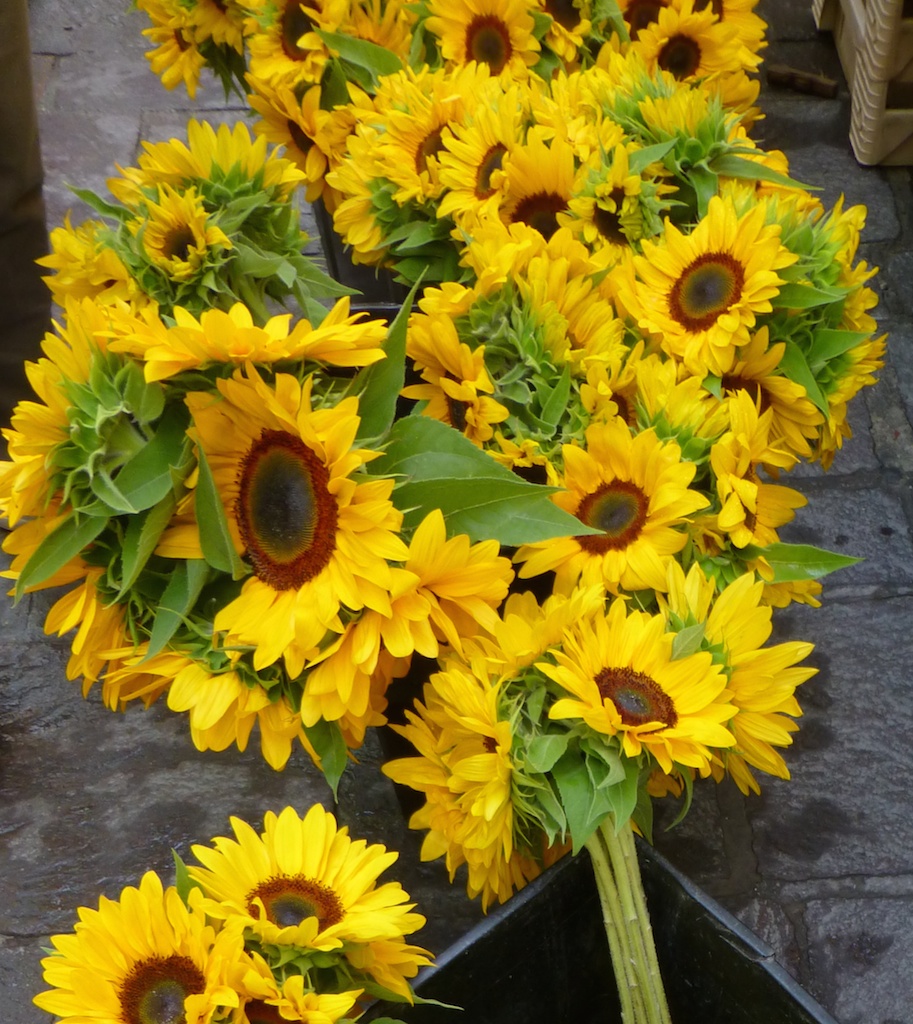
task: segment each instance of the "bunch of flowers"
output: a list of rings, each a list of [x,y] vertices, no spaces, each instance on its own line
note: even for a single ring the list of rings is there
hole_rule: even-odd
[[[409,982],[430,959],[427,951],[407,941],[426,922],[397,881],[378,881],[399,855],[350,837],[323,808],[315,804],[302,818],[289,806],[278,815],[267,811],[262,834],[238,818],[231,819],[234,837],[216,837],[210,846],[193,846],[198,865],[185,866],[175,853],[177,881],[166,889],[156,872],[145,873],[138,887],[125,887],[117,901],[102,896],[97,909],[81,908],[73,933],[52,936],[53,948],[42,962],[49,990],[35,996],[35,1004],[65,1022],[101,1019],[153,1024],[297,1020],[323,1024],[355,1020],[374,997],[410,1004],[415,1000]]]

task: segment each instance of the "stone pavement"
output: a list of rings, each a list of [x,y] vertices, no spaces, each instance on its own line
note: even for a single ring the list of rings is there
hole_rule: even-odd
[[[766,782],[761,798],[744,799],[732,785],[698,787],[693,812],[680,828],[656,837],[661,851],[773,946],[779,960],[844,1024],[907,1024],[913,1020],[913,619],[913,226],[910,170],[860,168],[848,145],[849,96],[844,85],[835,101],[764,89],[765,119],[754,132],[764,146],[786,151],[796,179],[821,186],[828,205],[841,195],[870,209],[862,256],[879,267],[880,318],[890,337],[888,359],[878,386],[856,401],[851,417],[855,433],[828,475],[806,470],[797,483],[811,499],[785,540],[810,542],[865,558],[827,583],[821,610],[798,607],[776,615],[780,637],[812,640],[820,673],[799,692],[806,713],[789,758],[793,780]],[[183,720],[159,707],[113,715],[64,677],[68,643],[44,636],[41,626],[50,599],[45,595],[0,607],[0,998],[7,1024],[36,1024],[47,1019],[29,1000],[43,986],[38,962],[48,934],[71,929],[78,905],[95,905],[101,892],[113,897],[151,868],[167,876],[173,848],[186,855],[189,845],[225,832],[229,813],[257,821],[267,809],[332,801],[322,777],[300,756],[282,773],[273,773],[253,750],[215,754],[194,751]],[[32,34],[51,227],[72,207],[77,223],[87,212],[65,188],[70,184],[101,190],[116,164],[133,162],[140,141],[179,136],[192,113],[216,120],[243,116],[240,106],[228,110],[216,85],[203,88],[195,103],[162,88],[143,59],[145,17],[128,10],[128,0],[31,0]],[[430,919],[422,941],[438,952],[480,916],[438,864],[418,863],[419,837],[405,830],[393,793],[377,771],[378,751],[370,745],[361,763],[342,783],[338,812],[355,833],[402,851],[396,872]],[[817,34],[807,4],[762,0],[759,11],[771,25],[766,60],[843,78],[830,36]]]

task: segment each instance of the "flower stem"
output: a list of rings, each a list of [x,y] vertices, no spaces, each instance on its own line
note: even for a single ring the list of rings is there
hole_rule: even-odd
[[[622,1010],[622,1024],[671,1024],[643,890],[632,829],[629,821],[617,832],[611,819],[601,826],[586,844],[592,859]]]

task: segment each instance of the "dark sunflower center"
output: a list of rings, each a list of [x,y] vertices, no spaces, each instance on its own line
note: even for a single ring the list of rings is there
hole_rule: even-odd
[[[595,225],[600,234],[610,242],[621,245],[627,244],[627,240],[621,228],[621,211],[625,196],[623,188],[614,188],[609,196],[609,201],[616,207],[614,212],[606,209],[598,203],[595,205],[593,219]]]
[[[740,262],[725,252],[703,253],[684,270],[676,281],[670,293],[669,305],[672,318],[690,331],[706,330],[741,297],[744,280],[744,270]]]
[[[662,723],[662,727],[671,728],[677,724],[677,714],[671,699],[650,676],[628,667],[616,668],[606,667],[594,678],[602,700],[610,700],[615,706],[624,724],[635,727],[654,722]]]
[[[505,145],[498,143],[489,148],[480,162],[478,168],[475,192],[477,198],[484,199],[492,195],[495,191],[491,184],[491,179],[494,172],[501,169],[503,162],[503,158],[508,149]]]
[[[701,62],[701,50],[697,41],[693,38],[682,34],[678,34],[670,38],[661,49],[658,55],[657,60],[659,67],[670,73],[678,80],[683,80],[696,74]]]
[[[287,119],[287,127],[290,136],[296,148],[304,154],[308,153],[314,144],[313,140],[306,134],[299,124],[291,119]]]
[[[213,0],[214,5],[221,13],[226,14],[227,12],[227,8],[225,0]]]
[[[635,39],[641,30],[658,21],[660,11],[668,5],[663,0],[633,0],[625,10],[624,17],[628,24],[631,36]]]
[[[727,374],[722,376],[720,381],[721,389],[724,393],[731,393],[739,391],[747,392],[759,406],[762,413],[771,405],[770,396],[757,380],[733,374]]]
[[[338,512],[335,500],[328,490],[329,474],[315,454],[297,437],[282,431],[265,430],[243,459],[236,510],[237,521],[246,552],[258,577],[277,590],[295,589],[315,576],[327,565],[334,550]]]
[[[636,412],[628,398],[619,392],[612,392],[611,399],[616,405],[618,410],[618,416],[624,420],[628,425],[632,427],[636,425]]]
[[[499,74],[511,58],[513,50],[510,40],[509,29],[501,19],[495,15],[478,15],[470,23],[466,32],[466,62],[475,61],[488,64],[493,74]]]
[[[258,897],[262,902],[268,919],[279,927],[297,926],[310,917],[316,917],[321,930],[342,921],[345,912],[342,902],[333,890],[320,882],[301,875],[273,877],[259,884],[246,896],[249,913],[256,916],[257,910],[254,902]]]
[[[187,260],[191,247],[195,241],[192,231],[187,226],[181,226],[168,234],[164,243],[163,252],[166,257],[179,259],[183,261]]]
[[[181,52],[186,52],[190,47],[190,43],[180,29],[175,29],[173,32],[173,37],[177,46]]]
[[[281,17],[281,33],[283,50],[288,57],[293,60],[305,60],[311,51],[298,45],[300,38],[313,29],[314,24],[310,16],[306,14],[298,0],[287,0],[286,4]]]
[[[435,156],[443,149],[442,134],[442,128],[437,128],[430,132],[424,139],[416,151],[415,162],[416,172],[420,174],[428,169],[427,159],[431,156]]]
[[[572,0],[546,0],[545,5],[546,12],[560,25],[567,30],[572,30],[579,25],[581,18],[580,12]]]
[[[547,241],[554,234],[558,227],[557,214],[567,209],[566,199],[556,193],[542,191],[527,197],[520,202],[515,209],[512,218],[512,222],[522,222],[540,232]]]
[[[260,1000],[251,1000],[244,1005],[244,1013],[249,1024],[287,1024],[286,1019],[281,1016],[277,1007],[266,1003]]]
[[[485,736],[482,741],[484,749],[489,753],[495,753],[497,750],[497,742],[493,737]]]
[[[122,983],[119,994],[123,1020],[128,1024],[185,1024],[184,1002],[187,996],[204,992],[206,987],[205,977],[193,961],[186,956],[175,955],[168,957],[153,957],[136,963]]]
[[[589,526],[603,531],[602,535],[581,535],[576,538],[581,547],[592,553],[604,553],[609,550],[619,550],[629,546],[639,535],[647,519],[648,499],[637,485],[627,481],[616,480],[605,484],[582,500],[576,512],[577,518]]]

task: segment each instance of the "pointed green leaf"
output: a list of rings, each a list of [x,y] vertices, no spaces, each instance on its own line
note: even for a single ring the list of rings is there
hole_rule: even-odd
[[[72,513],[50,534],[43,540],[28,559],[16,583],[15,594],[17,601],[27,588],[45,582],[77,556],[103,532],[110,520],[104,516],[96,516],[81,518]]]
[[[775,572],[772,582],[776,583],[818,579],[832,572],[859,563],[860,558],[843,555],[810,545],[781,543],[776,543],[765,547],[749,546],[742,550],[741,555],[748,560],[752,560],[763,557]]]
[[[317,33],[330,50],[343,60],[369,72],[376,87],[378,77],[397,73],[403,69],[402,62],[392,51],[369,41],[338,33],[326,32],[318,29]]]
[[[703,642],[705,633],[705,623],[697,623],[676,633],[672,645],[672,660],[684,658],[699,651]]]
[[[128,521],[121,553],[121,577],[117,599],[122,599],[136,581],[154,550],[177,505],[177,499],[172,491],[156,505],[135,516],[131,516]]]
[[[191,611],[207,579],[211,567],[202,559],[184,559],[176,561],[168,583],[160,600],[151,632],[147,651],[144,660],[157,654],[162,650]]]
[[[418,281],[412,288],[394,320],[389,326],[384,346],[385,358],[362,369],[355,378],[353,391],[359,395],[359,407],[360,421],[357,437],[359,441],[369,438],[381,438],[386,434],[394,420],[397,399],[403,387],[405,378],[405,346],[408,321],[419,285]]]
[[[803,184],[756,161],[747,159],[731,153],[725,153],[714,158],[709,165],[712,170],[720,175],[750,180],[759,180],[789,188],[801,189],[807,191],[812,190],[816,187]]]
[[[872,336],[868,333],[820,328],[814,331],[812,343],[807,354],[807,361],[811,367],[818,367],[843,354],[866,341]]]
[[[176,850],[172,849],[172,854],[175,866],[175,888],[182,901],[187,905],[190,892],[193,888],[202,888],[199,883],[191,878],[184,862],[178,854]]]
[[[138,511],[150,508],[163,499],[173,486],[173,470],[181,466],[185,466],[185,476],[193,464],[188,458],[190,443],[186,436],[186,428],[190,418],[184,405],[171,405],[159,423],[152,439],[122,468],[117,477],[117,485],[124,496]]]
[[[233,579],[239,579],[248,574],[249,570],[236,552],[221,499],[214,482],[211,471],[202,448],[197,448],[199,472],[195,496],[196,515],[199,527],[201,547],[205,559],[213,568],[231,575]]]
[[[823,305],[828,305],[843,298],[846,293],[844,289],[828,289],[796,282],[784,284],[773,301],[776,308],[795,309],[808,309]]]
[[[526,747],[526,765],[532,772],[545,773],[550,771],[558,760],[563,756],[567,748],[569,737],[568,733],[559,733],[535,736]]]
[[[827,416],[828,406],[827,400],[812,372],[801,349],[792,341],[786,341],[784,351],[779,366],[780,370],[793,381],[804,387],[810,400]]]
[[[328,722],[322,719],[314,725],[305,728],[305,732],[320,760],[320,766],[327,782],[336,798],[339,781],[348,762],[348,749],[337,722]]]
[[[401,475],[405,481],[394,490],[393,500],[405,514],[405,529],[414,529],[431,509],[441,508],[450,535],[465,533],[474,541],[494,538],[504,545],[513,546],[558,537],[598,533],[550,501],[549,496],[556,489],[526,482],[498,463],[452,427],[427,417],[408,417],[394,423],[386,453],[371,466],[376,474],[390,476]]]
[[[676,138],[640,148],[631,153],[629,157],[629,172],[633,175],[639,175],[651,164],[662,160],[676,144]]]
[[[556,383],[543,407],[539,418],[547,427],[556,428],[562,418],[566,414],[570,395],[571,381],[569,364],[565,364],[562,375]]]
[[[640,774],[640,768],[638,762],[630,758],[622,757],[622,763],[625,769],[625,775],[624,779],[607,788],[606,795],[611,805],[616,833],[628,823],[637,806]]]
[[[90,486],[93,493],[109,510],[111,514],[134,514],[139,511],[122,493],[107,472],[102,471],[94,474],[91,479]]]

